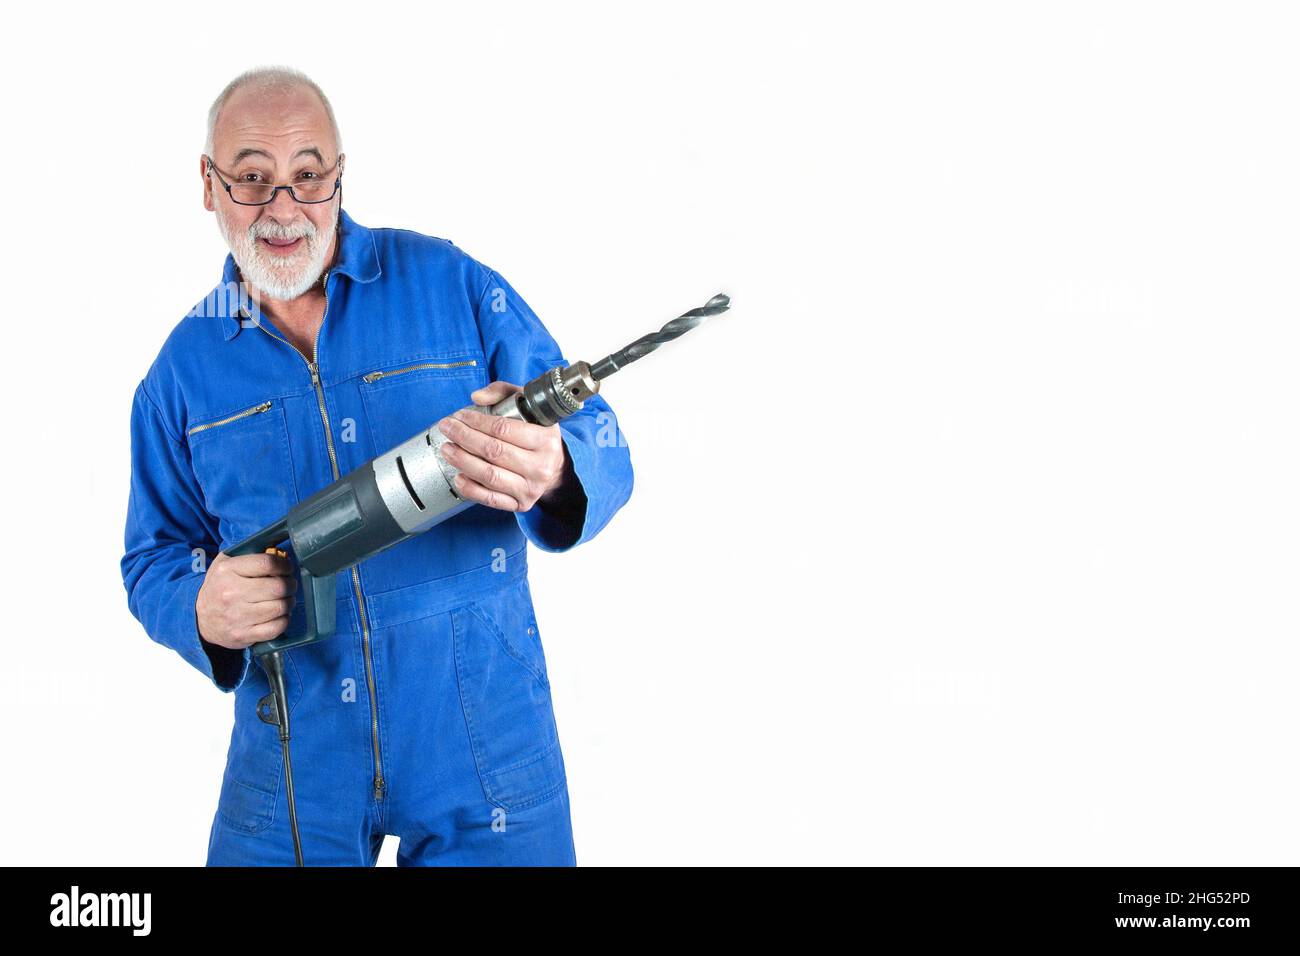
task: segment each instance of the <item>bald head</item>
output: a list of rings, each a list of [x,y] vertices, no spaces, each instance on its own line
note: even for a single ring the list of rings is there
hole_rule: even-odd
[[[245,72],[230,82],[212,104],[208,114],[205,152],[219,163],[228,164],[239,147],[230,148],[226,142],[243,132],[254,134],[314,132],[322,154],[328,152],[330,163],[342,150],[341,138],[332,106],[320,87],[304,73],[288,67],[260,67]],[[231,155],[217,156],[219,147]]]

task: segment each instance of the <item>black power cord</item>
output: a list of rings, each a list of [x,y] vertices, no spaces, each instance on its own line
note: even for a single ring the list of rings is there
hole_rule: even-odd
[[[304,866],[297,820],[290,752],[290,725],[289,708],[284,671],[283,651],[276,650],[259,656],[259,660],[268,677],[271,693],[259,701],[258,709],[259,717],[265,722],[278,725],[282,749],[285,774],[286,792],[294,849],[296,867]]]

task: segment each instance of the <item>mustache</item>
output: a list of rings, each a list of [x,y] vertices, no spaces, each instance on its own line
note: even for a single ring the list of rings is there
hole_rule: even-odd
[[[253,240],[260,238],[276,239],[283,240],[304,237],[314,239],[317,233],[317,229],[308,219],[299,223],[287,226],[273,221],[258,221],[250,224],[248,231],[249,238]]]

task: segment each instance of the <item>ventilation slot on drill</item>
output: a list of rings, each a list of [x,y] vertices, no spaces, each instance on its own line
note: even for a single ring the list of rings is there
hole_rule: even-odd
[[[401,457],[399,455],[396,459],[396,464],[400,475],[407,491],[419,510],[425,510],[425,506],[417,494],[408,476]]]

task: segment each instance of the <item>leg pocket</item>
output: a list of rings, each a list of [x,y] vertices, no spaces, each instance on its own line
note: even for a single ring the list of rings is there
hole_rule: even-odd
[[[270,690],[268,681],[260,665],[254,664],[247,681],[236,692],[236,712],[230,747],[218,804],[219,817],[229,826],[242,832],[253,833],[265,830],[273,824],[278,796],[282,788],[283,757],[277,724],[263,722],[258,714],[258,703]],[[285,677],[291,716],[302,693],[302,685],[291,651],[286,653]]]
[[[458,685],[470,741],[486,800],[508,812],[522,810],[555,797],[565,787],[565,774],[542,651],[526,581],[521,580],[451,611]]]

